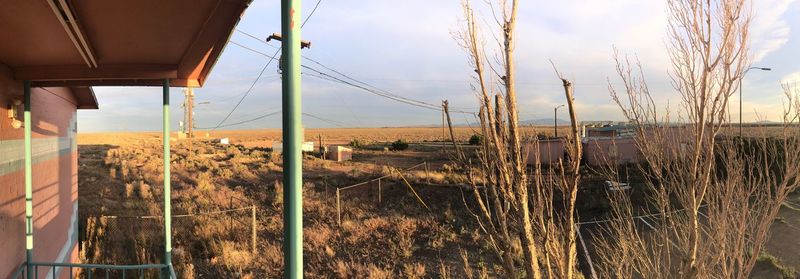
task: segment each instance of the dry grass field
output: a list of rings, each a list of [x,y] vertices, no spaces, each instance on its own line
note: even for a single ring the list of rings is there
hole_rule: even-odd
[[[478,228],[466,211],[459,187],[445,187],[462,182],[464,178],[446,172],[448,157],[439,147],[413,146],[406,151],[357,150],[352,161],[344,162],[327,161],[308,155],[304,158],[304,223],[306,277],[371,278],[403,277],[412,278],[435,277],[448,274],[458,278],[467,273],[489,276],[495,273],[495,263],[486,261],[488,251],[479,237]],[[174,244],[174,264],[183,278],[273,278],[281,275],[282,202],[281,163],[267,148],[217,144],[197,138],[190,153],[186,140],[172,141],[172,202],[174,215],[187,215],[173,218]],[[160,217],[163,206],[161,140],[157,133],[79,134],[80,168],[79,189],[82,236],[81,255],[86,262],[123,264],[160,262],[163,257],[163,229]],[[341,192],[342,224],[337,223],[335,188],[371,179],[383,175],[391,175],[382,181],[382,197],[379,205],[375,183]],[[423,128],[404,132],[400,129],[384,130],[386,139],[404,138],[410,140],[434,139],[434,130]],[[274,136],[273,131],[255,132],[220,132],[238,143],[257,141]],[[347,129],[334,138],[367,140],[360,135],[372,135],[369,140],[380,140],[366,129]],[[252,206],[256,206],[256,251],[252,250]],[[427,160],[431,169],[427,172],[422,168],[397,172]],[[459,130],[467,138],[467,130]],[[404,178],[413,188],[403,183]]]
[[[465,206],[471,204],[470,197],[464,198],[459,187],[447,187],[463,183],[465,178],[451,171],[449,150],[434,143],[443,139],[441,128],[355,128],[351,129],[308,129],[305,134],[308,141],[316,141],[321,134],[327,143],[347,143],[356,139],[368,148],[356,149],[352,161],[338,162],[323,160],[308,154],[304,158],[304,241],[306,278],[462,278],[469,275],[473,278],[496,277],[502,269],[481,235],[477,224]],[[182,278],[275,278],[282,274],[282,211],[281,160],[268,149],[272,140],[280,139],[279,130],[257,131],[216,131],[206,140],[204,132],[198,132],[190,151],[187,141],[172,137],[172,186],[174,262]],[[163,230],[161,217],[163,206],[161,140],[159,133],[108,133],[104,134],[79,134],[79,201],[81,256],[85,262],[123,264],[157,263],[163,259]],[[791,277],[800,265],[800,258],[796,252],[800,247],[800,197],[794,194],[785,205],[773,227],[772,238],[752,278]],[[603,202],[588,180],[579,196],[581,218],[601,218]],[[337,221],[335,189],[385,175],[379,204],[376,182],[341,192],[341,226]],[[417,144],[404,151],[386,151],[379,147],[399,138]],[[458,140],[465,141],[474,133],[469,127],[458,127],[455,132]],[[553,129],[527,127],[525,135],[548,134]],[[403,170],[424,161],[429,163],[430,169]],[[221,145],[212,141],[227,136],[233,144]],[[255,210],[255,240],[253,252],[253,214]]]
[[[389,142],[401,139],[412,142],[428,142],[450,140],[449,132],[441,127],[387,127],[385,128],[323,128],[305,129],[305,140],[317,142],[320,135],[326,142],[339,143],[349,143],[354,138],[367,143],[374,142]],[[264,129],[262,130],[220,130],[211,132],[200,130],[194,131],[197,139],[212,138],[229,138],[232,143],[237,143],[268,140],[281,140],[281,129]],[[139,132],[135,133],[125,132],[117,132],[113,133],[82,133],[78,135],[80,144],[111,144],[160,138],[161,132]],[[479,127],[454,127],[455,138],[460,141],[467,141],[470,137],[478,132]],[[547,136],[554,135],[552,126],[546,127],[540,126],[538,127],[523,127],[524,136],[535,136],[540,134]],[[567,133],[567,126],[559,126],[559,134]]]

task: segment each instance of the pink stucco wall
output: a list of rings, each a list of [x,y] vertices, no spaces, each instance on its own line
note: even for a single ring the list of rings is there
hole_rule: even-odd
[[[614,164],[620,164],[635,163],[642,159],[638,146],[633,138],[607,138],[595,139],[589,138],[583,143],[584,159],[585,163],[589,165]]]
[[[77,175],[76,118],[76,102],[70,90],[66,88],[33,88],[32,96],[33,179],[34,260],[48,262],[65,261],[78,262],[77,231]],[[23,153],[23,128],[13,129],[7,116],[8,105],[13,98],[22,99],[22,82],[13,80],[7,67],[0,65],[0,278],[8,278],[25,260],[25,215]],[[66,270],[60,273],[62,278],[68,275]],[[43,268],[39,272],[47,272],[50,270]]]
[[[533,145],[535,143],[527,143],[523,152],[526,156],[528,164],[533,164],[536,162],[543,164],[553,164],[557,163],[559,159],[564,160],[565,158],[564,151],[565,145],[563,139],[551,139],[547,140],[541,140],[535,141],[539,149],[538,155]]]

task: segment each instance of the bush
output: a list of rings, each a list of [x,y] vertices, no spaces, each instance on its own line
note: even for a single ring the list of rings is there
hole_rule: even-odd
[[[398,139],[398,140],[392,143],[391,145],[391,149],[397,151],[406,150],[409,146],[409,144],[401,139]]]
[[[482,135],[476,134],[475,134],[470,137],[469,142],[470,145],[481,145],[483,141],[483,139]]]
[[[363,143],[361,143],[358,139],[354,139],[350,141],[350,146],[354,148],[358,148],[362,147]]]

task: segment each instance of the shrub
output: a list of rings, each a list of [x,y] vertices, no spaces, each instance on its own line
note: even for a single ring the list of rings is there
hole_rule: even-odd
[[[425,265],[421,263],[407,263],[403,264],[403,276],[406,278],[424,278],[426,274]]]
[[[363,146],[363,143],[361,142],[357,139],[352,139],[350,143],[350,146],[354,148],[359,148]]]
[[[125,197],[128,198],[132,197],[134,192],[134,185],[133,185],[130,183],[126,183],[125,186]]]
[[[548,139],[549,136],[544,132],[538,132],[536,136],[537,139],[540,140],[544,140]]]
[[[398,140],[392,143],[391,145],[391,149],[397,151],[406,150],[409,146],[409,144],[401,139],[398,139]]]
[[[150,186],[142,181],[139,181],[138,189],[138,193],[141,198],[145,200],[149,200],[153,198],[153,194]]]
[[[283,203],[283,189],[282,184],[280,181],[276,180],[275,181],[273,185],[274,195],[272,201],[273,206],[278,207],[280,207]]]
[[[198,190],[205,191],[211,191],[215,190],[215,185],[213,184],[211,176],[208,173],[204,172],[199,174],[197,178],[195,179],[196,187]]]
[[[470,145],[481,145],[483,141],[483,139],[482,135],[476,134],[475,134],[470,137],[469,142]]]

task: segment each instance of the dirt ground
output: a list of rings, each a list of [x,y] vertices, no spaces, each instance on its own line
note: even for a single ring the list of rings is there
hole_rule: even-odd
[[[771,276],[780,275],[782,269],[788,273],[792,271],[800,271],[800,193],[795,193],[790,196],[781,209],[778,217],[772,226],[770,238],[766,246],[766,252],[770,255],[774,257],[774,260],[770,258],[769,261],[763,261],[755,270],[752,278],[781,278]],[[800,278],[800,274],[795,273],[796,278]]]

